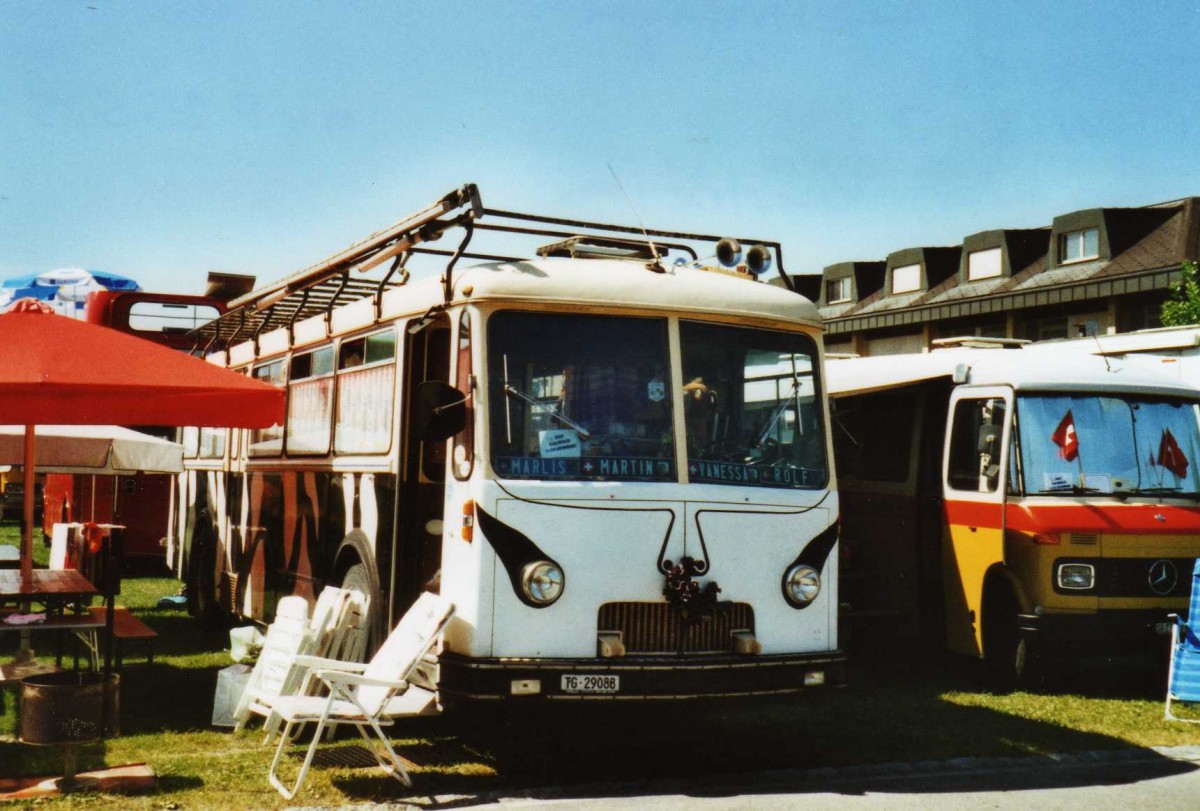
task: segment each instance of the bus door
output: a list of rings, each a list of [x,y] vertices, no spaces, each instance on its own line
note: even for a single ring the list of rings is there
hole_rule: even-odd
[[[943,466],[944,498],[943,567],[947,641],[950,650],[976,656],[982,655],[982,601],[985,576],[994,565],[1003,563],[1004,531],[1005,476],[1012,409],[1012,390],[1004,387],[956,388],[950,399]]]
[[[415,435],[413,428],[420,383],[427,381],[448,382],[450,370],[450,327],[448,317],[442,314],[414,333],[406,332],[403,387],[403,441],[400,449],[396,528],[390,603],[393,626],[422,591],[439,591],[443,504],[445,488],[447,442],[443,439],[426,441]]]

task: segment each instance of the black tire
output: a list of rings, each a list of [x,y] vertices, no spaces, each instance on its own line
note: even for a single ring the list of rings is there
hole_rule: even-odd
[[[215,577],[215,545],[208,531],[198,529],[194,535],[192,549],[189,561],[186,582],[187,607],[190,615],[194,616],[202,628],[214,628],[220,624],[220,607],[217,601]]]
[[[1040,658],[1028,636],[1021,632],[1018,623],[1018,605],[1012,594],[1005,589],[988,600],[984,616],[983,636],[985,665],[990,679],[997,688],[1007,690],[1030,687],[1040,680],[1041,666]]]

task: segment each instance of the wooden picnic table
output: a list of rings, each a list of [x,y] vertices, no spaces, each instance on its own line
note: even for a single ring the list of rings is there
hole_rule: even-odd
[[[32,636],[34,632],[55,631],[75,631],[94,632],[105,628],[104,620],[88,612],[84,602],[100,593],[95,585],[75,569],[51,570],[34,569],[26,579],[19,570],[0,569],[0,604],[15,604],[15,611],[28,612],[32,604],[39,604],[45,609],[46,618],[38,622],[15,624],[7,623],[0,615],[0,632],[20,632],[20,646],[13,664],[23,664],[32,658]],[[61,652],[57,658],[61,661]]]
[[[24,578],[19,570],[0,569],[0,602],[41,603],[51,609],[59,609],[68,604],[76,603],[99,594],[98,588],[75,569],[50,570],[34,569],[28,578]]]

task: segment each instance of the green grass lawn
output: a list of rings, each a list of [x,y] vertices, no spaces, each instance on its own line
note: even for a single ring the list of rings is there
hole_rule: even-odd
[[[1161,674],[1111,665],[1084,665],[1056,673],[1045,691],[998,694],[984,690],[974,669],[954,660],[914,657],[908,661],[856,662],[847,688],[782,698],[729,700],[698,704],[544,707],[533,705],[506,711],[469,711],[447,717],[400,722],[393,737],[400,753],[415,763],[413,792],[371,768],[315,765],[296,804],[321,805],[395,801],[414,796],[465,794],[499,788],[653,776],[684,776],[763,768],[777,769],[980,756],[1017,755],[1137,746],[1200,744],[1200,729],[1163,721]],[[158,793],[140,797],[80,795],[42,803],[45,807],[133,808],[278,808],[286,805],[265,779],[273,749],[262,746],[258,730],[236,735],[209,725],[218,670],[230,664],[226,631],[201,631],[183,610],[157,609],[158,598],[177,592],[178,584],[168,577],[125,579],[120,601],[159,632],[153,666],[135,649],[126,659],[121,688],[121,736],[80,748],[80,768],[147,762],[159,776]],[[63,754],[58,747],[34,747],[14,741],[13,697],[7,694],[0,720],[0,776],[60,774]],[[349,732],[326,750],[350,756],[356,739]],[[0,543],[16,543],[15,525],[0,525]],[[9,638],[0,643],[0,659],[10,657],[15,644]],[[291,766],[294,770],[303,748],[295,747]]]

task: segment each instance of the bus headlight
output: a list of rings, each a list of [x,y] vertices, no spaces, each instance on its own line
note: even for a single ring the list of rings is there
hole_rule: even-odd
[[[1094,567],[1090,564],[1078,563],[1065,563],[1059,565],[1057,571],[1057,582],[1060,589],[1069,590],[1087,590],[1093,588],[1095,579]]]
[[[796,564],[786,571],[783,581],[783,590],[785,598],[793,607],[802,608],[810,604],[819,595],[821,588],[821,580],[819,572],[814,568],[806,564]]]
[[[527,564],[523,570],[521,582],[523,590],[528,598],[538,606],[547,606],[555,602],[563,592],[565,580],[562,570],[554,563],[544,560]]]

